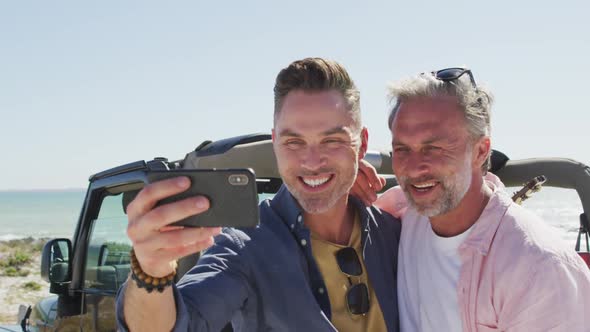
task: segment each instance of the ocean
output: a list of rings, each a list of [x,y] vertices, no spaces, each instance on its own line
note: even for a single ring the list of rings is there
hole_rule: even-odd
[[[83,190],[77,191],[6,191],[0,192],[0,241],[28,237],[39,238],[72,237],[85,195]],[[556,234],[574,245],[579,227],[579,216],[582,211],[581,203],[575,191],[548,187],[536,193],[528,200],[524,201],[523,206],[531,209],[548,223],[556,228]],[[516,192],[516,188],[507,188],[508,193]]]
[[[83,190],[75,191],[0,191],[0,240],[8,240],[29,237],[39,238],[48,237],[52,238],[59,237],[72,238],[85,195]]]

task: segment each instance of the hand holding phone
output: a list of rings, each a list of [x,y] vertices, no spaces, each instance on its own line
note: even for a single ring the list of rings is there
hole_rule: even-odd
[[[160,200],[157,206],[181,200],[192,196],[201,195],[207,197],[210,203],[210,209],[200,214],[191,216],[170,225],[193,227],[255,227],[258,223],[258,198],[256,188],[256,179],[254,173],[251,169],[196,169],[194,170],[174,170],[152,171],[147,174],[149,183],[178,176],[186,176],[191,180],[191,186],[185,192]]]

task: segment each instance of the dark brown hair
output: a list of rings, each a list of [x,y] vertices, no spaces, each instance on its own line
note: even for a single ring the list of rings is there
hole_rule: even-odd
[[[301,90],[305,92],[319,92],[333,90],[339,91],[348,103],[348,107],[356,127],[361,128],[360,105],[360,93],[344,67],[335,61],[319,58],[307,58],[293,62],[287,67],[281,70],[277,76],[274,88],[274,116],[275,122],[281,110],[285,98],[289,92],[296,90]]]

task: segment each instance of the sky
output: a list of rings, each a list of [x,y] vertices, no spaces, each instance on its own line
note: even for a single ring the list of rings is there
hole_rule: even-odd
[[[387,83],[422,72],[460,65],[471,67],[478,84],[487,86],[495,96],[492,119],[492,146],[514,159],[541,157],[564,157],[590,164],[590,114],[588,84],[590,77],[590,2],[581,0],[556,2],[524,1],[314,1],[102,1],[92,3],[76,1],[0,1],[0,152],[0,190],[86,188],[89,175],[125,163],[162,156],[177,161],[203,141],[259,132],[271,133],[274,79],[279,71],[295,60],[315,55],[342,62],[361,91],[362,119],[369,130],[369,149],[389,150]]]

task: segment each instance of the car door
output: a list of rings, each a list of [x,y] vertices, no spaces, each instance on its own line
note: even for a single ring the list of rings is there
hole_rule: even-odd
[[[97,218],[93,221],[88,234],[83,282],[81,287],[82,297],[82,307],[80,319],[80,326],[83,331],[116,331],[115,305],[115,296],[118,289],[126,280],[130,270],[129,252],[132,244],[126,235],[127,217],[123,210],[122,199],[123,194],[116,195],[104,197]]]

